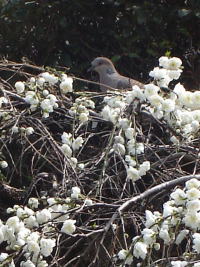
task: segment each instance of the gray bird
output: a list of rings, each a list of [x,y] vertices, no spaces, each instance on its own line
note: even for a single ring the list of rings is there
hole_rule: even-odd
[[[132,88],[132,86],[136,85],[140,87],[141,87],[145,86],[140,82],[130,78],[120,75],[115,68],[111,60],[105,57],[96,57],[91,63],[91,67],[87,70],[90,71],[96,71],[99,75],[100,87],[101,91],[107,91],[111,86],[111,88],[120,89],[127,89]]]

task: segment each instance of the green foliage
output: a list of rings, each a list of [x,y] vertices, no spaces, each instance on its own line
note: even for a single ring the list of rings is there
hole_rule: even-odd
[[[105,56],[112,58],[121,72],[139,79],[146,80],[148,70],[155,65],[155,59],[168,52],[181,58],[190,47],[199,48],[199,42],[200,2],[193,0],[184,1],[160,0],[151,1],[125,0],[93,0],[83,1],[79,0],[73,1],[66,0],[42,1],[37,0],[33,1],[16,0],[14,1],[0,1],[0,22],[1,26],[0,33],[0,56],[7,57],[12,60],[19,60],[23,57],[26,57],[39,65],[66,66],[71,68],[71,72],[79,76],[86,76],[86,70],[90,61],[97,56]]]

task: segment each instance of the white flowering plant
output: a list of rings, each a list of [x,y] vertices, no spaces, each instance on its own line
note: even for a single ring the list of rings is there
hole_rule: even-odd
[[[141,87],[135,86],[126,90],[109,90],[105,92],[89,92],[84,85],[81,89],[76,86],[75,80],[84,81],[78,77],[55,70],[29,66],[30,73],[19,72],[21,77],[13,83],[4,82],[1,87],[0,106],[0,130],[1,137],[0,148],[0,200],[3,204],[0,225],[0,266],[37,266],[41,267],[54,266],[91,266],[95,264],[102,266],[176,266],[200,266],[199,259],[200,212],[199,159],[200,96],[198,91],[187,90],[178,80],[184,71],[181,58],[164,56],[159,59],[158,64],[149,74],[150,82]]]
[[[144,228],[141,232],[141,234],[133,238],[131,246],[128,250],[121,249],[117,255],[119,261],[122,260],[127,264],[133,266],[154,266],[158,262],[159,262],[158,266],[198,266],[199,262],[200,244],[199,240],[200,236],[199,230],[200,228],[200,181],[194,178],[193,178],[185,183],[185,187],[183,189],[177,188],[172,192],[168,201],[163,204],[162,212],[146,210],[146,216],[144,224]],[[173,260],[173,250],[176,250],[182,260]],[[129,260],[129,264],[125,261]]]

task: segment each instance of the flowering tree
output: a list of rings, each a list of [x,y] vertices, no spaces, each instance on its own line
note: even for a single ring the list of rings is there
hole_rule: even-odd
[[[134,86],[128,90],[109,90],[103,93],[84,91],[77,91],[74,82],[77,78],[56,70],[41,69],[35,66],[3,62],[7,69],[16,71],[23,77],[13,84],[2,79],[0,103],[1,129],[1,147],[0,162],[1,192],[0,199],[5,208],[0,222],[1,266],[92,266],[96,264],[102,266],[200,266],[199,259],[200,197],[199,164],[200,93],[188,91],[178,81],[182,72],[182,62],[179,58],[162,56],[159,60],[159,66],[150,71],[151,82],[142,88]],[[30,69],[39,71],[39,75],[33,75]]]

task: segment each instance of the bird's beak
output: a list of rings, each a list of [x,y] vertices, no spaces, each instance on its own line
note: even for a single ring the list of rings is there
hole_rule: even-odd
[[[86,71],[88,72],[92,72],[94,69],[94,67],[92,66]]]

